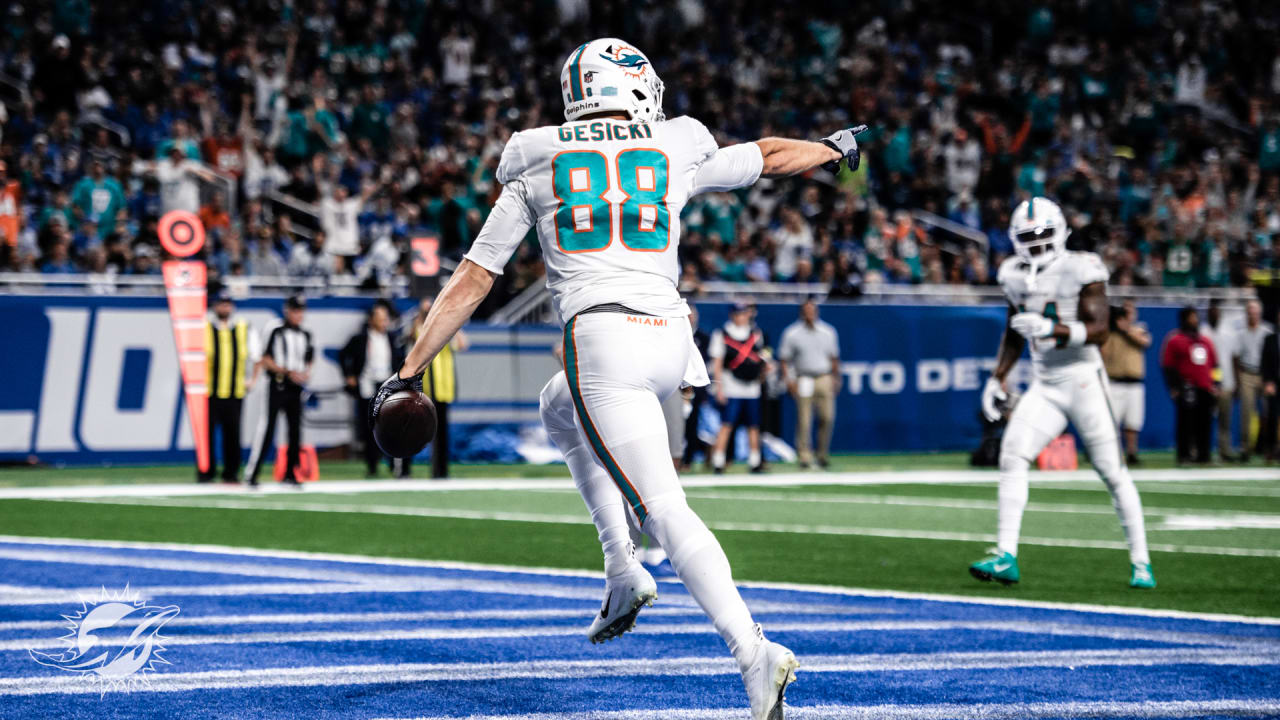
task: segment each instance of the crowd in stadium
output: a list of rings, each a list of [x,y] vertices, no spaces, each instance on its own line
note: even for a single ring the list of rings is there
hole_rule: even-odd
[[[558,73],[578,39],[613,32],[646,49],[666,83],[666,113],[698,117],[726,144],[771,134],[812,138],[860,121],[872,126],[860,139],[865,160],[859,171],[760,183],[747,191],[699,197],[683,213],[682,288],[694,292],[706,280],[824,282],[836,295],[854,295],[873,283],[993,283],[996,265],[1009,251],[1008,212],[1019,197],[1046,194],[1061,201],[1074,228],[1072,244],[1101,252],[1117,285],[1202,286],[1245,285],[1249,269],[1280,267],[1280,45],[1280,4],[1174,0],[944,3],[872,3],[826,18],[760,0],[664,0],[616,5],[578,0],[462,3],[428,0],[179,3],[55,2],[8,2],[0,39],[0,236],[0,271],[92,272],[108,291],[112,275],[157,273],[156,220],[170,208],[197,211],[209,231],[208,261],[215,275],[338,276],[376,284],[403,270],[408,237],[436,233],[446,256],[465,253],[497,192],[493,171],[510,131],[561,122]],[[506,295],[536,281],[542,272],[532,237],[504,278]]]

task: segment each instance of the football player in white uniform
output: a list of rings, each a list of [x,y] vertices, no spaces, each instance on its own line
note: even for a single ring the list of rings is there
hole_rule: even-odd
[[[403,367],[383,384],[371,407],[371,419],[391,393],[420,387],[423,369],[487,295],[495,279],[530,228],[536,225],[554,305],[565,330],[565,377],[581,438],[631,510],[607,502],[608,492],[583,493],[608,555],[605,612],[614,621],[651,599],[633,574],[628,552],[626,511],[663,546],[686,588],[709,616],[739,664],[755,720],[782,719],[784,693],[798,663],[789,649],[765,639],[734,586],[729,564],[717,540],[687,504],[669,454],[660,401],[683,384],[707,384],[706,371],[693,345],[687,306],[677,291],[680,212],[692,194],[750,186],[760,175],[789,176],[821,166],[858,165],[857,128],[842,130],[818,142],[769,138],[720,149],[704,125],[687,116],[666,120],[662,112],[663,86],[645,54],[621,40],[605,38],[581,45],[570,54],[560,74],[567,123],[515,133],[506,144],[495,176],[504,187],[481,232],[436,301]]]
[[[1098,347],[1109,334],[1109,310],[1106,298],[1107,269],[1095,253],[1066,251],[1069,229],[1061,209],[1048,198],[1034,197],[1014,209],[1009,232],[1016,253],[999,266],[998,279],[1009,305],[1008,318],[992,377],[987,381],[982,394],[983,415],[994,422],[1004,414],[1008,375],[1029,342],[1033,368],[1033,382],[1013,409],[1000,447],[997,546],[989,556],[969,566],[974,578],[1008,584],[1019,582],[1017,547],[1022,517],[1028,499],[1028,468],[1047,445],[1072,423],[1085,444],[1090,460],[1109,489],[1130,550],[1132,588],[1155,588],[1148,552],[1140,499],[1124,459],[1110,403],[1108,384]]]

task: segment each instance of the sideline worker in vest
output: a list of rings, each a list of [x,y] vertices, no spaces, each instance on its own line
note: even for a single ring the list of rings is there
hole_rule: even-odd
[[[199,482],[211,482],[215,474],[215,434],[221,427],[222,467],[221,478],[223,482],[238,483],[242,452],[241,441],[241,418],[243,399],[256,380],[259,370],[257,363],[258,352],[256,336],[251,333],[246,320],[233,316],[234,304],[230,295],[225,289],[215,293],[213,305],[213,318],[206,322],[206,349],[208,368],[208,405],[209,411],[208,434],[210,461],[207,471],[198,475]]]
[[[448,407],[456,398],[456,378],[455,353],[464,352],[469,348],[470,342],[465,332],[460,329],[450,343],[446,344],[427,367],[423,380],[423,391],[432,399],[437,411],[436,433],[432,441],[432,478],[448,478],[449,450]],[[433,299],[425,298],[421,302],[410,333],[406,340],[409,345],[413,344],[433,304]]]

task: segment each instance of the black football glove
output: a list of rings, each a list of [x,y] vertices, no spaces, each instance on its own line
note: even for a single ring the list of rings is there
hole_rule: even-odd
[[[860,154],[855,136],[867,130],[868,126],[864,124],[855,127],[842,130],[822,139],[821,142],[841,154],[842,157],[822,166],[834,174],[839,172],[841,160],[846,160],[850,171],[856,171],[860,163]]]
[[[398,371],[381,384],[370,404],[369,423],[372,428],[379,414],[381,407],[389,397],[399,392],[410,390],[419,392],[423,391],[423,373],[418,373],[408,378],[400,378]]]

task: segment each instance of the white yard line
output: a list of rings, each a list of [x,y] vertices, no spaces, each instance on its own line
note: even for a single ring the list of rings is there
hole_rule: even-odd
[[[1005,620],[977,621],[947,620],[854,620],[850,621],[782,621],[769,623],[770,633],[807,633],[832,634],[909,632],[931,633],[957,631],[1099,638],[1124,642],[1154,642],[1215,647],[1222,651],[1255,653],[1270,650],[1271,663],[1280,664],[1280,651],[1273,640],[1217,634],[1052,622]],[[585,637],[585,624],[579,622],[565,625],[538,625],[516,624],[488,627],[419,627],[402,629],[269,631],[214,634],[184,634],[179,631],[166,631],[163,643],[166,647],[219,645],[417,641],[441,642],[543,637]],[[641,613],[640,631],[647,635],[715,635],[715,629],[707,622],[675,623],[645,623]],[[20,651],[30,649],[61,649],[67,646],[65,638],[44,636],[0,639],[0,651]],[[102,645],[124,645],[128,637],[103,634],[98,636]]]
[[[881,505],[957,509],[998,510],[998,503],[991,500],[961,499],[925,496],[874,495],[822,493],[775,493],[695,490],[686,493],[689,498],[696,499],[778,503]],[[1110,505],[1098,504],[1043,503],[1029,502],[1025,509],[1029,512],[1100,515],[1114,517],[1116,513]],[[1187,508],[1168,508],[1144,506],[1144,515],[1163,515],[1194,514],[1198,516],[1214,515],[1235,516],[1241,514],[1241,510],[1203,510]],[[1266,516],[1266,513],[1252,512],[1252,516]],[[1273,513],[1273,517],[1280,518],[1280,513]]]
[[[149,687],[137,688],[135,692],[172,692],[197,690],[254,688],[530,679],[553,680],[630,677],[738,675],[737,665],[730,658],[717,656],[655,659],[583,660],[545,660],[495,663],[419,663],[257,668],[253,669],[155,673],[149,676]],[[1186,649],[1164,650],[1137,649],[1133,650],[1086,650],[801,656],[801,672],[809,673],[931,672],[964,669],[1047,668],[1073,668],[1093,666],[1223,665],[1247,667],[1272,666],[1280,662],[1278,653],[1244,653],[1213,649]],[[101,692],[101,688],[74,675],[0,677],[0,696]],[[173,646],[172,638],[163,644]]]
[[[560,568],[521,566],[304,551],[239,547],[223,545],[0,535],[0,542],[32,546],[113,549],[176,552],[328,562],[400,567],[433,568],[554,577],[604,579],[603,572]],[[1082,603],[1025,600],[1008,598],[957,595],[809,584],[747,581],[739,583],[743,587],[854,597],[887,598],[961,604],[1032,608],[1072,612],[1182,619],[1269,626],[1280,625],[1280,618]]]
[[[492,609],[447,611],[300,613],[272,613],[194,616],[181,614],[170,619],[165,623],[165,628],[232,626],[411,623],[434,622],[562,620],[575,621],[591,616],[599,604],[585,601],[580,607],[509,610]],[[754,615],[782,613],[792,615],[892,615],[898,613],[891,609],[833,605],[820,605],[753,601],[748,604]],[[35,630],[66,629],[69,624],[64,620],[0,621],[0,633]],[[681,617],[702,619],[706,616],[700,608],[692,605],[680,607],[651,607],[644,610],[643,617]],[[115,627],[124,628],[145,622],[145,618],[126,618],[117,623]],[[660,602],[664,605],[669,602],[665,595]],[[368,592],[377,592],[377,588],[370,587]]]
[[[1280,714],[1280,698],[1269,699],[1116,702],[1098,701],[1029,703],[886,705],[864,706],[843,705],[787,706],[787,717],[797,720],[1032,720],[1044,718],[1189,718],[1226,715],[1237,717],[1273,717]],[[739,720],[745,715],[742,708],[677,710],[678,709],[545,713],[513,715],[422,716],[400,720]]]
[[[814,473],[794,472],[763,475],[733,474],[718,476],[689,476],[681,479],[686,488],[792,486],[843,486],[862,485],[994,483],[999,476],[992,470],[918,470]],[[572,480],[566,477],[533,479],[510,478],[441,480],[374,480],[324,481],[307,485],[307,489],[329,493],[476,491],[493,490],[574,490]],[[232,495],[252,492],[242,487],[191,483],[158,484],[0,487],[0,499],[64,499],[68,498]],[[1214,468],[1191,470],[1132,470],[1136,481],[1180,483],[1216,481],[1278,480],[1280,471],[1266,468]],[[1098,483],[1097,475],[1091,469],[1065,472],[1031,473],[1031,483]],[[273,483],[266,483],[256,492],[262,494],[296,494],[295,490]]]
[[[476,520],[561,524],[591,524],[586,515],[569,515],[529,512],[498,512],[451,508],[428,508],[391,505],[340,505],[329,503],[309,503],[294,497],[294,501],[269,501],[238,498],[133,498],[126,500],[75,500],[90,503],[249,510],[287,510],[313,512],[352,513]],[[995,543],[995,535],[986,533],[881,528],[820,524],[764,523],[709,520],[705,523],[713,530],[800,534],[879,537],[899,539],[940,540],[983,543]],[[1242,557],[1280,558],[1280,549],[1157,543],[1149,544],[1150,551]],[[1089,549],[1127,550],[1127,544],[1118,540],[1093,540],[1027,536],[1020,539],[1021,544]]]

